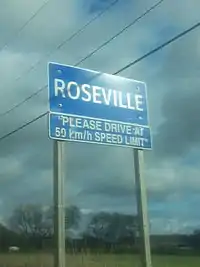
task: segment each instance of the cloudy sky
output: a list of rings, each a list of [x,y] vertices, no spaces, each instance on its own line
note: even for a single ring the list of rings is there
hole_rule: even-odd
[[[200,226],[200,214],[197,207],[200,203],[200,128],[200,104],[199,76],[200,64],[200,48],[199,29],[196,30],[120,74],[128,78],[146,81],[148,88],[150,118],[152,127],[154,148],[152,152],[145,152],[145,179],[148,195],[148,206],[152,231],[163,232],[179,231],[184,232]],[[74,38],[59,49],[55,49],[81,27],[109,5],[112,0],[49,0],[45,7],[39,8],[44,4],[43,0],[28,1],[20,0],[0,0],[0,76],[1,80],[0,101],[0,114],[2,114],[47,83],[47,61],[53,61],[73,65],[156,3],[156,0],[121,0]],[[76,204],[85,212],[102,210],[135,212],[135,198],[133,168],[133,154],[131,149],[82,144],[66,143],[66,204]],[[48,130],[47,117],[38,121],[6,139],[0,143],[0,208],[1,220],[5,219],[17,205],[24,203],[40,203],[48,206],[52,201],[52,141],[48,139]],[[198,22],[200,5],[199,0],[165,0],[162,4],[96,54],[83,62],[80,66],[102,72],[113,73],[131,61],[139,57],[185,29]],[[0,115],[1,124],[0,131],[1,136],[48,110],[47,93],[46,89],[7,115]],[[29,19],[40,9],[37,15],[28,23]]]

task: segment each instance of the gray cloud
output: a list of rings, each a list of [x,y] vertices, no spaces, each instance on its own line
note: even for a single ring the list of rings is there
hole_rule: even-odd
[[[175,159],[171,162],[171,156],[182,156],[198,143],[198,115],[199,106],[198,101],[199,67],[198,32],[183,39],[121,74],[127,77],[146,81],[148,86],[150,114],[155,146],[154,152],[148,152],[146,156],[147,165],[145,176],[148,188],[149,201],[154,204],[160,202],[163,206],[177,191],[188,196],[192,192],[196,193],[199,189],[198,177],[199,177],[198,165],[193,167],[185,166]],[[58,7],[57,2],[52,0],[36,19],[20,35],[18,39],[5,50],[0,52],[0,75],[3,89],[0,93],[0,112],[5,111],[42,86],[47,83],[46,70],[47,60],[57,61],[69,64],[75,63],[125,25],[124,18],[126,13],[126,23],[132,20],[153,4],[154,0],[120,3],[89,27],[79,36],[48,58],[44,55],[52,50],[63,40],[72,33],[104,6],[105,1],[97,1],[98,7],[91,6],[91,0],[85,6],[83,1],[60,1],[59,17],[55,17],[55,11]],[[133,166],[133,155],[130,149],[115,148],[90,145],[66,143],[66,203],[75,203],[85,209],[98,210],[103,209],[132,211],[135,205]],[[35,202],[48,203],[52,201],[52,142],[47,137],[47,119],[43,118],[39,121],[0,143],[0,180],[1,184],[0,191],[1,213],[10,212],[13,207],[23,202]],[[84,67],[112,73],[133,59],[138,57],[170,36],[192,23],[198,18],[199,2],[195,0],[188,6],[186,0],[183,4],[167,1],[157,10],[153,14],[149,15],[82,65]],[[20,0],[11,5],[5,0],[2,9],[4,16],[0,16],[0,30],[2,34],[0,46],[4,44],[36,10],[43,2],[38,0],[24,6],[24,1]],[[0,137],[6,133],[47,110],[47,90],[31,100],[15,111],[1,118]],[[25,75],[25,71],[42,57],[44,58],[36,69]],[[192,7],[191,14],[183,18],[182,14]],[[22,75],[22,79],[16,82],[15,78]],[[177,172],[178,167],[184,171]]]
[[[22,27],[31,16],[35,14],[40,7],[47,1],[42,1],[38,0],[33,3],[29,3],[25,4],[24,1],[20,0],[14,4],[4,3],[1,9],[2,13],[1,19],[2,31],[2,47],[5,43],[9,42],[9,49],[20,52],[25,53],[36,52],[36,53],[40,52],[44,53],[55,48],[58,40],[64,40],[65,36],[75,29],[75,27],[77,24],[77,18],[76,13],[79,12],[79,19],[80,23],[84,19],[82,11],[83,1],[78,1],[76,0],[67,2],[63,0],[59,1],[59,6],[56,0],[49,0],[47,5],[37,13],[37,19],[32,19],[28,26],[24,28],[23,32],[16,36],[16,32]],[[59,19],[55,11],[55,10],[59,10]],[[15,23],[4,23],[7,22],[15,21]]]
[[[200,112],[200,108],[199,104],[200,98],[199,83],[200,81],[198,73],[199,67],[199,38],[197,33],[193,33],[189,37],[182,40],[172,46],[167,55],[168,58],[164,64],[162,72],[164,73],[163,78],[164,85],[167,89],[163,99],[161,110],[163,117],[163,122],[158,128],[158,133],[155,139],[156,151],[160,154],[167,156],[177,156],[181,157],[186,153],[187,153],[194,147],[199,145],[200,137],[199,139],[200,129],[200,120],[198,115]]]

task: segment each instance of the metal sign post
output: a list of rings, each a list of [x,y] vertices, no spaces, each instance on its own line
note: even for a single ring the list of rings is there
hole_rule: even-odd
[[[57,267],[65,267],[65,212],[64,191],[64,179],[63,158],[63,142],[59,141],[54,141],[54,152],[53,156],[54,160],[53,170],[54,180],[54,231],[55,245],[54,266]]]
[[[146,190],[144,181],[142,173],[143,169],[143,151],[135,149],[133,149],[134,157],[135,182],[136,188],[137,207],[137,211],[139,227],[140,238],[141,248],[141,259],[142,267],[152,267],[151,256],[150,244],[149,235],[149,225],[147,211],[147,207]]]

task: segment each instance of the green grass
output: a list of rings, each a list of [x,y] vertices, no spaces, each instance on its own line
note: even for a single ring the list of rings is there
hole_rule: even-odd
[[[95,255],[91,254],[87,255],[83,255],[80,254],[76,255],[66,255],[66,266],[69,267],[139,267],[139,256],[133,255],[104,255],[106,254]],[[15,253],[17,254],[11,253],[5,254],[0,254],[0,267],[53,267],[53,256],[50,254],[41,253],[29,254]],[[172,256],[153,256],[153,267],[200,267],[200,257]]]

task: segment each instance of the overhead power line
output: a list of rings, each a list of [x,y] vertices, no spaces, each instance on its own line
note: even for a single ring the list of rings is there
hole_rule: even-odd
[[[167,41],[161,45],[152,50],[135,60],[125,66],[114,73],[112,74],[114,75],[118,74],[139,62],[151,55],[155,53],[165,47],[192,31],[200,26],[200,22],[196,23],[196,24],[184,31]],[[19,127],[13,131],[7,134],[0,138],[0,141],[17,132],[27,126],[41,118],[48,114],[48,112],[45,112],[31,121],[30,121],[23,125]]]
[[[96,20],[99,18],[107,11],[112,7],[120,1],[118,0],[116,0],[114,1],[104,9],[91,19],[85,24],[76,31],[69,37],[66,39],[56,47],[56,49],[52,51],[45,55],[45,58],[49,56],[55,52],[60,49],[67,43],[73,39],[81,33],[90,25]],[[46,85],[44,86],[43,86],[38,90],[30,95],[20,102],[18,103],[8,110],[0,114],[0,117],[4,116],[10,113],[14,110],[22,105],[32,98],[39,94],[41,92],[46,88],[47,88],[47,85]],[[22,75],[18,77],[15,81],[16,81],[20,80],[23,76],[28,74],[30,72],[36,68],[36,66],[42,62],[43,58],[42,58],[33,65]]]
[[[67,42],[72,40],[75,37],[81,33],[91,24],[100,17],[107,11],[112,7],[118,3],[119,1],[120,0],[116,0],[110,3],[112,4],[109,5],[104,9],[90,20],[73,34],[68,38],[61,43],[61,44],[57,46],[56,50],[58,50],[62,48]]]
[[[48,114],[48,112],[44,112],[46,113],[43,113],[31,120],[21,126],[6,134],[0,138],[0,142],[4,140],[6,138],[14,134],[28,126],[33,123],[40,119]]]
[[[194,30],[200,26],[200,22],[197,23],[191,27],[177,35],[169,40],[165,42],[159,46],[152,50],[135,60],[131,62],[114,73],[114,75],[116,75],[120,73],[129,68],[137,63],[138,63],[149,56],[157,52],[170,44],[179,39],[190,32]]]
[[[0,50],[1,51],[8,47],[9,45],[15,41],[15,40],[20,34],[31,22],[47,5],[51,0],[48,0],[44,2],[39,8],[20,28],[15,34],[13,38],[4,45]]]
[[[98,13],[77,30],[71,35],[65,39],[60,43],[52,50],[46,54],[45,55],[45,56],[41,58],[35,63],[28,68],[23,74],[18,77],[17,77],[15,81],[18,81],[24,77],[24,75],[26,75],[28,74],[36,68],[44,59],[49,57],[57,51],[61,49],[63,47],[69,42],[71,41],[80,34],[96,20],[109,10],[120,1],[118,0],[114,0],[116,1],[111,2],[107,7]]]
[[[136,60],[128,64],[114,73],[112,74],[114,75],[118,74],[132,66],[138,63],[149,56],[165,47],[173,42],[187,34],[200,26],[200,22],[198,22],[191,27],[177,35],[171,39],[167,41],[161,45],[150,51]],[[6,134],[0,138],[0,142],[6,138],[12,135],[21,130],[27,126],[31,124],[40,119],[48,114],[48,112],[46,112],[42,114],[35,118],[12,131]]]
[[[47,85],[46,85],[42,87],[41,88],[30,95],[20,102],[18,103],[8,110],[0,114],[0,118],[10,113],[16,109],[17,108],[21,106],[28,101],[37,95],[41,92],[46,88],[47,88]]]
[[[113,36],[108,40],[102,44],[84,58],[77,62],[74,66],[77,66],[82,63],[104,47],[111,42],[120,35],[124,32],[129,28],[135,24],[141,19],[146,16],[146,15],[152,11],[161,4],[164,0],[161,0],[159,1],[135,19],[116,34]],[[29,100],[37,95],[45,89],[47,88],[47,84],[43,86],[23,100],[8,110],[0,114],[0,117],[4,116],[8,114],[25,103]],[[114,1],[107,9],[114,5],[118,1]],[[103,13],[101,12],[98,16]],[[88,25],[89,21],[86,25]],[[92,23],[92,20],[91,21]]]
[[[135,19],[116,34],[114,35],[95,49],[90,53],[78,62],[77,62],[75,66],[79,65],[102,49],[104,47],[114,40],[114,39],[118,37],[132,26],[134,25],[149,13],[152,11],[161,4],[164,0],[161,0],[159,1],[147,10],[142,14]]]

